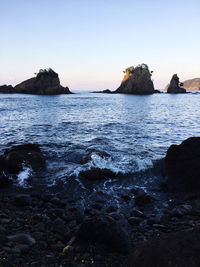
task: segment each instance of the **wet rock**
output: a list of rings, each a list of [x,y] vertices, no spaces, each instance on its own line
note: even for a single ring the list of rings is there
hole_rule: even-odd
[[[141,211],[137,209],[134,209],[130,212],[131,216],[141,217],[142,218],[146,218],[146,215]]]
[[[99,180],[103,180],[108,178],[112,178],[116,177],[116,173],[114,173],[114,172],[110,170],[105,168],[103,169],[93,167],[91,169],[84,171],[82,171],[79,173],[79,177],[83,177],[88,180],[92,181]]]
[[[191,137],[182,142],[180,145],[171,145],[167,151],[165,158],[165,172],[167,177],[166,186],[168,190],[176,192],[184,191],[187,192],[196,192],[200,190],[200,163],[199,165],[200,159],[200,137]]]
[[[1,233],[0,236],[0,243],[1,245],[6,243],[8,240],[5,234]]]
[[[26,253],[29,251],[30,247],[29,245],[19,244],[20,245],[16,245],[14,248],[17,252],[21,254],[22,253],[26,254]]]
[[[20,195],[16,195],[14,199],[14,204],[19,207],[23,207],[28,206],[30,205],[32,200],[30,196],[31,195],[25,194],[18,194]]]
[[[132,198],[128,195],[120,195],[121,198],[126,201],[130,201],[131,199]]]
[[[33,144],[27,144],[23,145],[15,146],[14,147],[10,149],[5,151],[4,156],[6,163],[6,167],[9,173],[18,174],[19,172],[23,170],[24,166],[32,168],[34,171],[38,171],[45,167],[45,161],[44,156],[43,156],[41,151],[37,145]]]
[[[177,207],[175,207],[171,212],[170,214],[173,218],[173,216],[177,217],[181,217],[185,215],[191,214],[193,209],[192,210],[192,206],[190,205],[183,204],[185,205],[181,205]]]
[[[141,206],[154,203],[155,202],[155,198],[151,196],[144,192],[135,196],[135,204],[139,206]]]
[[[59,218],[58,218],[52,222],[52,231],[57,232],[55,233],[64,234],[62,233],[66,232],[67,228],[65,224],[64,220],[63,220]]]
[[[181,267],[196,267],[200,266],[200,248],[199,244],[200,240],[200,233],[199,228],[194,228],[196,229],[183,231],[173,234],[164,235],[163,237],[159,238],[155,238],[141,245],[136,247],[129,257],[127,267],[147,267],[145,266],[152,267],[159,266],[166,267],[172,266]]]
[[[101,215],[87,220],[83,222],[77,234],[77,238],[82,241],[87,242],[91,241],[100,243],[104,245],[110,249],[121,253],[127,253],[129,249],[129,239],[126,233],[119,223],[119,222],[115,221],[111,216],[105,216]]]
[[[31,235],[22,233],[18,233],[18,234],[8,236],[8,240],[9,240],[16,243],[21,244],[27,245],[31,246],[35,244],[36,242],[35,240]]]
[[[140,221],[143,221],[143,219],[138,217],[132,217],[134,216],[128,218],[128,223],[132,225],[138,225],[142,222]]]
[[[106,209],[106,212],[109,213],[111,213],[117,211],[118,208],[114,206],[110,205],[112,206],[108,206]]]

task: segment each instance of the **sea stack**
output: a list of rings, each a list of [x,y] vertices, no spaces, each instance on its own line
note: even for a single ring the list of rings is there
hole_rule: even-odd
[[[133,94],[142,95],[149,94],[153,94],[154,92],[154,87],[153,82],[151,79],[152,72],[150,72],[148,67],[146,64],[142,64],[135,67],[132,66],[128,68],[124,71],[125,74],[120,86],[115,92],[116,93]]]
[[[14,92],[14,88],[10,85],[3,85],[1,86],[0,87],[0,93],[13,93]]]
[[[173,94],[180,93],[186,93],[186,90],[184,90],[186,89],[179,87],[183,85],[183,84],[179,82],[179,76],[178,78],[177,74],[174,74],[172,77],[171,81],[170,82],[169,86],[166,87],[167,91],[167,93],[175,93]]]
[[[36,75],[36,77],[31,78],[22,82],[14,87],[14,92],[16,93],[33,94],[48,95],[65,94],[69,94],[71,93],[68,87],[64,87],[60,85],[60,82],[58,74],[50,68],[48,69],[41,69]]]

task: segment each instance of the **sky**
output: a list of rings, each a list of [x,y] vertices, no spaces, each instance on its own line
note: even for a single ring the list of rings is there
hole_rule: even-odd
[[[143,63],[148,65],[150,69],[154,71],[152,77],[156,89],[163,89],[176,72],[182,81],[200,76],[200,0],[194,0],[119,0],[0,0],[0,84],[10,84],[14,85],[26,79],[33,77],[35,72],[50,67],[59,74],[62,86],[69,86],[70,90],[91,90],[116,89],[120,84],[123,77],[123,69]]]

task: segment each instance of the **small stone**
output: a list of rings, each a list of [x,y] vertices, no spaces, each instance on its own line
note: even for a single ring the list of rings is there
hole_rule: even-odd
[[[143,219],[138,217],[132,217],[134,216],[128,218],[128,223],[132,225],[136,225],[140,224]]]
[[[35,239],[30,236],[29,234],[20,233],[18,234],[8,236],[8,240],[13,241],[11,242],[15,242],[19,244],[25,244],[31,246],[35,244],[36,243]]]
[[[14,204],[19,207],[29,206],[31,203],[31,199],[30,195],[24,194],[18,194],[20,195],[16,195],[14,199]]]
[[[146,218],[146,215],[145,217],[144,213],[137,209],[133,209],[135,210],[132,210],[130,214],[131,214],[131,216],[141,217],[142,218]]]
[[[130,201],[131,199],[132,198],[128,195],[120,195],[120,197],[126,201]]]
[[[106,210],[107,213],[111,213],[117,211],[117,207],[113,206],[108,206]]]
[[[65,247],[64,247],[62,252],[64,253],[62,254],[66,254],[73,249],[73,247],[69,245]]]

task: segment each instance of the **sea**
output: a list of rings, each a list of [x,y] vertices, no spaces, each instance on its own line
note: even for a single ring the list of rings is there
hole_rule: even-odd
[[[120,205],[120,195],[129,195],[132,188],[141,188],[162,201],[163,195],[159,188],[164,179],[161,174],[159,164],[165,156],[170,145],[177,144],[190,137],[200,135],[200,93],[193,93],[172,95],[167,93],[140,96],[136,95],[87,93],[75,93],[77,94],[51,96],[16,94],[0,94],[0,154],[3,154],[4,150],[20,144],[31,143],[39,145],[46,159],[46,168],[39,173],[35,173],[26,165],[15,181],[15,186],[20,188],[35,188],[45,193],[52,190],[65,192],[66,195],[77,196],[86,201],[95,199],[99,194],[99,198],[104,198],[109,203]],[[105,176],[105,180],[89,182],[80,178],[79,173],[84,170],[88,170],[93,167],[109,169],[116,173],[116,178],[112,179]]]

